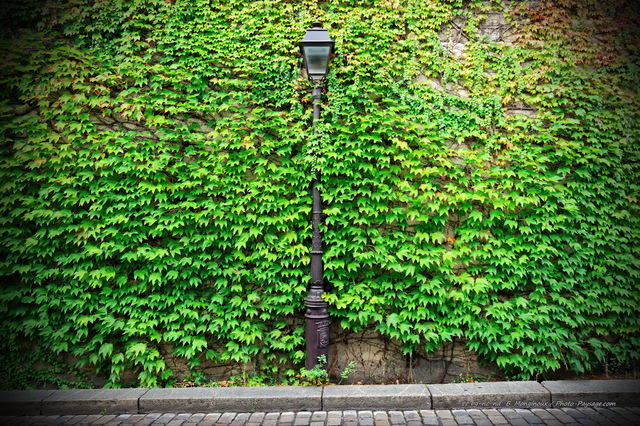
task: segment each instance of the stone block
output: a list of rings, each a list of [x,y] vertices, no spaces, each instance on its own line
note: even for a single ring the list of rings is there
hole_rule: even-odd
[[[42,403],[44,399],[54,393],[54,390],[36,390],[34,391],[0,391],[0,415],[4,416],[11,415],[40,415],[42,411]]]
[[[322,387],[302,387],[276,386],[274,387],[230,387],[208,388],[180,388],[152,389],[140,398],[139,409],[141,413],[164,412],[262,412],[307,411],[321,411]]]
[[[469,408],[494,408],[498,407],[519,408],[548,408],[551,404],[550,392],[537,382],[528,381],[526,382],[491,382],[429,385],[428,388],[431,394],[433,407],[435,409]]]
[[[542,386],[546,388],[551,394],[552,403],[554,407],[590,407],[637,406],[640,400],[640,380],[567,380],[563,381],[546,381],[542,382]]]
[[[138,414],[138,400],[149,389],[139,388],[133,388],[131,389],[91,389],[69,390],[57,390],[43,400],[42,415],[48,415],[107,414]]]
[[[431,405],[430,396],[425,385],[347,385],[345,386],[328,386],[324,388],[324,392],[322,397],[324,410],[405,410],[430,409]]]

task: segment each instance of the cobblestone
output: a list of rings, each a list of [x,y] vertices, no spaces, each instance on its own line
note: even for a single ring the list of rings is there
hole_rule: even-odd
[[[398,411],[390,411],[389,413],[391,425],[406,425],[406,421],[402,412]]]
[[[389,415],[384,411],[377,411],[373,413],[374,419],[374,425],[377,426],[390,426],[389,417]]]
[[[342,421],[342,412],[338,411],[329,411],[327,415],[326,425],[329,426],[336,426],[341,425]]]
[[[519,425],[550,426],[576,426],[599,425],[640,426],[640,408],[604,407],[579,407],[581,408],[487,409],[421,410],[403,411],[314,411],[271,413],[258,412],[254,413],[243,412],[213,413],[166,413],[101,415],[0,416],[0,424],[10,426],[91,426],[98,425],[121,426],[304,426],[337,426],[341,425],[384,426],[402,425],[413,426],[449,426],[482,425],[515,426]]]
[[[440,423],[438,418],[434,410],[420,410],[420,412],[419,412],[423,422],[423,425],[434,426],[439,425]]]

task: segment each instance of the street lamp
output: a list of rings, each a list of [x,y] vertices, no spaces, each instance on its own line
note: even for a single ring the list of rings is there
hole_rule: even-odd
[[[317,187],[320,182],[320,175],[319,170],[312,183],[311,189],[313,197],[312,218],[312,243],[310,272],[311,278],[309,292],[305,302],[306,310],[306,368],[310,370],[318,364],[318,358],[323,355],[327,357],[328,353],[329,339],[328,303],[321,298],[324,291],[322,235],[320,229],[320,225],[322,218],[322,205],[320,193]],[[312,94],[313,100],[313,135],[317,136],[316,124],[320,117],[320,107],[322,86],[327,75],[329,62],[333,49],[334,43],[329,36],[327,30],[323,29],[320,22],[314,22],[307,31],[300,45],[308,77],[313,84]]]

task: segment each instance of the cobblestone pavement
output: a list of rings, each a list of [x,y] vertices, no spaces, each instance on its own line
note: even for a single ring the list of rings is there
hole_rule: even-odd
[[[405,425],[409,426],[432,425],[452,426],[465,425],[527,425],[570,426],[595,425],[640,425],[640,407],[632,408],[606,407],[580,407],[575,408],[519,409],[472,409],[448,410],[383,411],[333,411],[265,413],[211,413],[183,414],[167,413],[108,415],[24,416],[0,417],[0,425],[45,425],[49,426],[68,425],[82,426],[91,425],[116,426],[212,426],[216,425],[247,426],[357,426],[386,426]]]

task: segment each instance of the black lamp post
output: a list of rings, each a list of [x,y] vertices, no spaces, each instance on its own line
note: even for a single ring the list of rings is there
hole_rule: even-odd
[[[309,293],[305,302],[306,310],[306,368],[311,369],[318,364],[318,357],[328,355],[329,337],[328,304],[321,298],[324,291],[322,235],[320,229],[320,225],[322,218],[322,205],[320,193],[317,187],[320,181],[320,174],[318,170],[311,187],[313,197],[312,218],[312,242],[310,274],[311,278]],[[313,132],[316,137],[316,123],[320,117],[320,107],[322,86],[328,72],[328,66],[334,43],[329,36],[327,30],[322,28],[320,22],[314,22],[308,30],[300,43],[300,47],[308,76],[313,85],[312,93],[313,101]]]

